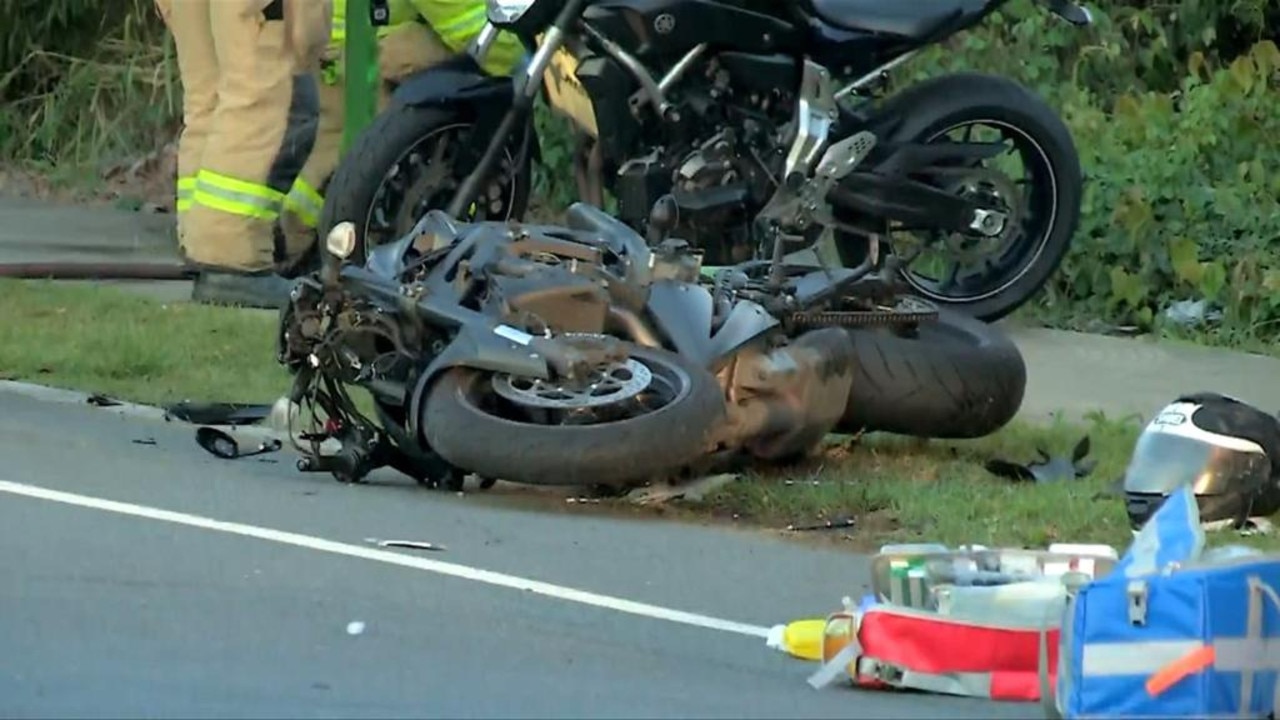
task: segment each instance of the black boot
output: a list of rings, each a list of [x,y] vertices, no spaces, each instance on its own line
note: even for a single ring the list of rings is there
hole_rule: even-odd
[[[293,282],[277,274],[262,274],[258,275],[202,271],[194,282],[192,300],[198,303],[268,309],[278,309],[288,303]]]

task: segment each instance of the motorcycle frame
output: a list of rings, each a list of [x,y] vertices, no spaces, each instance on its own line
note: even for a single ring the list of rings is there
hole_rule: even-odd
[[[838,182],[853,173],[864,158],[851,156],[852,147],[830,144],[831,134],[842,114],[840,105],[916,55],[923,48],[977,25],[1009,1],[989,0],[979,12],[946,18],[938,26],[902,49],[896,56],[837,89],[829,69],[805,57],[794,115],[796,129],[788,148],[781,188],[797,188],[814,176],[816,166],[839,167],[840,176],[829,178],[819,203],[838,197],[844,205],[868,211],[889,208],[910,213],[923,221],[935,218],[942,229],[992,234],[991,228],[1004,223],[989,224],[994,212],[971,207],[969,201],[904,178],[905,174],[957,156],[978,160],[998,153],[1001,148],[929,149],[916,148],[891,155],[882,165],[894,167],[890,177],[883,178],[874,172],[857,172],[855,177],[869,188],[857,193],[837,187]],[[662,77],[655,79],[641,61],[581,18],[587,0],[566,0],[538,43],[518,32],[523,42],[533,49],[532,59],[513,81],[512,102],[472,171],[465,177],[446,208],[447,215],[461,217],[497,163],[513,132],[528,121],[543,78],[555,55],[574,32],[622,65],[640,86],[631,101],[649,105],[659,118],[666,119],[674,108],[665,95],[707,50],[707,44],[696,45],[684,54]],[[507,29],[488,21],[468,49],[468,55],[477,65],[486,58],[500,30]],[[1076,25],[1093,21],[1087,10],[1069,0],[1043,0],[1051,11]],[[894,118],[870,117],[859,123],[877,139],[891,131]],[[782,237],[774,234],[774,273],[780,275]],[[848,227],[868,237],[874,257],[879,233]],[[886,193],[900,197],[895,201],[884,199]],[[527,141],[519,152],[528,152]]]

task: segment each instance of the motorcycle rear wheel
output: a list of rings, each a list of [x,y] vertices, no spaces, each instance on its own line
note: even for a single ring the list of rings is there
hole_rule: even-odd
[[[849,331],[854,347],[856,372],[845,413],[834,431],[852,434],[877,431],[936,439],[973,439],[993,434],[1013,419],[1022,405],[1026,384],[1026,366],[1019,350],[1002,330],[954,310],[940,308],[937,320],[920,323],[912,335],[892,329],[854,329]]]
[[[938,305],[949,307],[989,322],[1003,318],[1031,300],[1057,271],[1069,249],[1080,219],[1083,196],[1083,174],[1078,152],[1068,128],[1056,112],[1032,91],[1005,77],[969,72],[942,75],[922,82],[886,100],[882,110],[903,120],[890,138],[895,142],[935,143],[957,129],[984,126],[998,129],[1030,163],[1032,181],[1022,199],[1031,210],[1012,242],[993,257],[984,257],[985,269],[958,282],[925,277],[908,267],[901,268],[902,279],[919,295]],[[865,240],[841,235],[837,244],[842,264],[855,267],[865,256]]]
[[[622,419],[591,424],[544,424],[521,416],[532,408],[516,404],[497,393],[494,373],[458,367],[447,371],[430,387],[419,424],[429,447],[453,465],[485,477],[536,485],[598,485],[621,486],[673,473],[711,450],[709,434],[724,418],[725,408],[722,392],[715,378],[705,369],[676,354],[663,350],[628,346],[630,358],[649,369],[654,395],[666,401],[659,407]]]

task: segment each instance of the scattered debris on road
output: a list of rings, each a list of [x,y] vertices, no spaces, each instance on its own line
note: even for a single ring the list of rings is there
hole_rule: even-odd
[[[984,466],[986,470],[994,475],[1018,482],[1048,483],[1083,478],[1090,474],[1096,466],[1097,461],[1087,457],[1090,450],[1090,438],[1086,435],[1077,443],[1070,457],[1063,456],[1051,457],[1043,448],[1037,449],[1042,459],[1024,464],[1002,459],[991,459]]]
[[[149,446],[153,446],[157,445],[157,441],[153,438],[149,437],[147,438],[143,438],[133,439],[132,442],[133,444]]]
[[[216,428],[206,426],[198,428],[196,432],[196,442],[209,453],[224,459],[233,459],[249,457],[279,451],[282,447],[282,442],[278,439],[273,438],[262,442],[256,449],[246,452],[242,452],[237,441],[229,434]]]
[[[790,532],[802,532],[817,531],[849,528],[855,526],[855,520],[852,518],[839,518],[806,525],[789,524],[785,529]]]
[[[90,395],[86,399],[87,403],[96,407],[112,407],[122,405],[120,401],[111,398],[104,395],[95,393]]]
[[[272,411],[272,405],[226,403],[192,403],[188,401],[183,401],[165,408],[166,418],[201,425],[228,425],[232,426],[257,424],[268,418]]]
[[[703,477],[684,483],[639,487],[626,494],[626,499],[632,503],[644,505],[663,503],[678,499],[694,502],[701,502],[711,493],[738,479],[739,475],[732,473],[724,473]]]
[[[366,542],[377,545],[383,548],[400,548],[442,552],[448,550],[445,546],[423,541],[401,540],[380,540],[376,538],[366,538]]]
[[[364,622],[360,621],[353,621],[347,624],[346,630],[347,634],[353,636],[361,635],[364,631],[366,626]]]

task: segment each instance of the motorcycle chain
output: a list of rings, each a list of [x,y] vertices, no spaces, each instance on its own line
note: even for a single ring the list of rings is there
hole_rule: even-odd
[[[885,309],[854,311],[826,311],[796,312],[788,316],[788,322],[799,328],[842,327],[850,328],[865,327],[884,327],[936,320],[938,316],[937,308],[926,310],[903,310]]]

